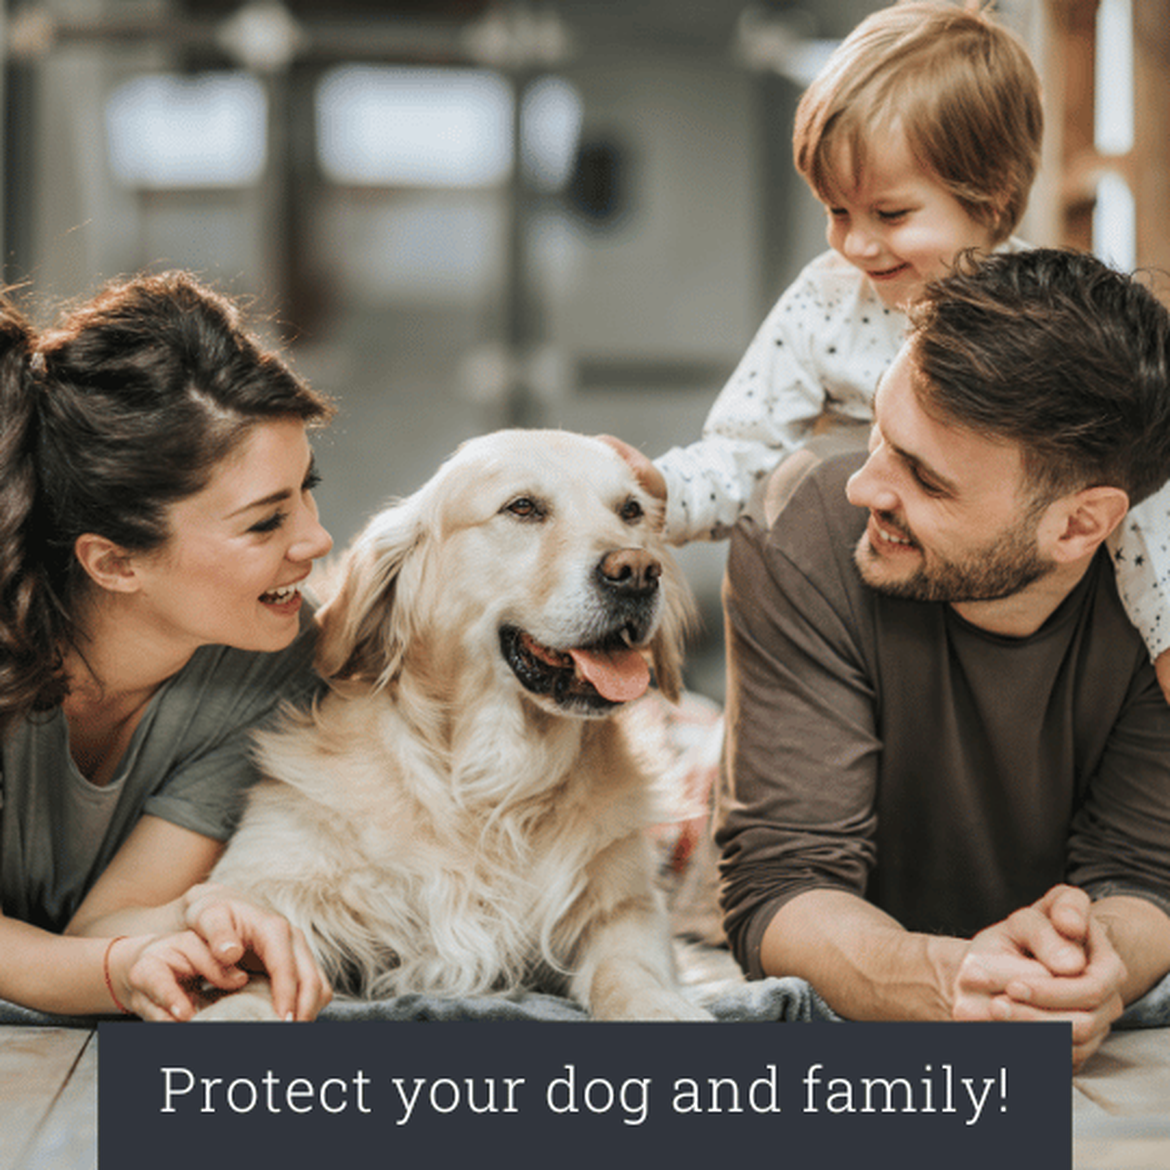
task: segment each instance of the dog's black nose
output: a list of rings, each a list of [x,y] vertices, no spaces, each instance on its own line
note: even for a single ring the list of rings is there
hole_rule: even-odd
[[[621,549],[610,552],[601,560],[598,569],[602,582],[607,588],[622,594],[638,596],[652,593],[657,589],[662,567],[660,562],[644,550],[632,549]]]

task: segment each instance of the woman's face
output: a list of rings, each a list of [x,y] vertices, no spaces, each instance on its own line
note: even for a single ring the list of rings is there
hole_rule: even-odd
[[[155,634],[192,653],[199,645],[217,644],[255,651],[275,651],[290,645],[299,630],[300,585],[310,573],[313,560],[329,552],[333,540],[319,522],[312,491],[316,481],[312,456],[303,423],[295,418],[258,423],[235,451],[222,461],[203,490],[171,506],[168,517],[171,536],[162,548],[132,557],[140,585],[138,601]]]

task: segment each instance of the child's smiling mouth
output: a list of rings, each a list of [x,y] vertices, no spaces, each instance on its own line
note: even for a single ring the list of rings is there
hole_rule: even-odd
[[[900,275],[909,270],[911,266],[907,263],[902,263],[888,269],[872,271],[867,271],[866,276],[873,280],[888,280]]]

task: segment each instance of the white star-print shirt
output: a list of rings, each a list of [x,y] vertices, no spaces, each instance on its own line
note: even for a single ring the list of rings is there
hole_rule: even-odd
[[[670,450],[655,461],[667,483],[667,534],[672,543],[726,538],[757,486],[784,457],[803,443],[826,412],[839,419],[870,422],[877,382],[902,345],[907,325],[905,313],[886,307],[860,271],[830,250],[810,262],[771,310],[712,407],[698,442]],[[1154,659],[1170,644],[1170,484],[1132,510],[1109,541],[1123,603]],[[1005,247],[1013,249],[1027,246],[1013,239]]]

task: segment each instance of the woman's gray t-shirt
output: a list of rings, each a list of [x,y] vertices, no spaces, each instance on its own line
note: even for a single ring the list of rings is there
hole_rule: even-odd
[[[250,652],[219,646],[203,646],[153,697],[111,782],[94,786],[80,773],[70,754],[67,721],[60,709],[32,718],[15,728],[3,745],[0,781],[0,899],[4,915],[60,932],[142,816],[149,814],[217,840],[227,840],[240,814],[246,790],[258,776],[250,756],[250,733],[274,717],[282,701],[307,702],[320,683],[312,668],[315,627],[306,619],[296,640],[287,649],[272,653]]]

